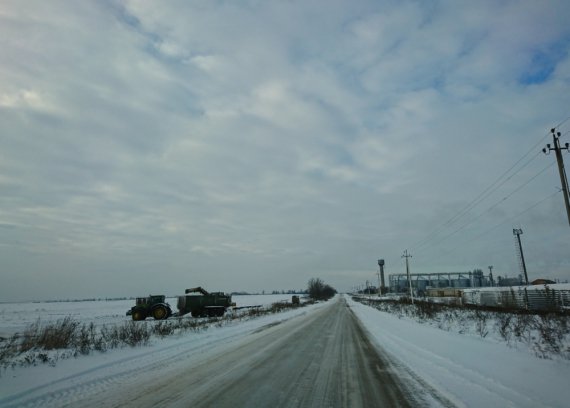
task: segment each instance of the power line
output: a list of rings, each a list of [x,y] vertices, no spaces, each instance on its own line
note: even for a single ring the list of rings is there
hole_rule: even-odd
[[[532,177],[518,187],[509,194],[498,201],[477,216],[441,239],[432,246],[437,246],[448,238],[454,235],[479,219],[507,200],[511,197],[516,193],[525,187],[531,182],[555,164],[551,163],[540,171]]]
[[[539,156],[540,152],[537,152],[534,156],[522,165],[517,171],[513,173],[508,177],[504,179],[501,183],[495,186],[491,190],[487,189],[487,193],[482,196],[480,195],[478,200],[473,204],[469,210],[465,212],[462,216],[465,215],[477,205],[483,201],[487,198],[498,189],[511,179],[529,164]],[[414,249],[418,250],[424,246],[429,243],[430,239],[424,239],[421,244],[420,244]],[[457,217],[456,221],[457,221],[462,217]],[[437,234],[433,234],[428,238],[432,237]],[[451,222],[450,226],[453,224]],[[469,222],[468,224],[474,221]]]
[[[494,208],[498,205],[505,201],[513,195],[525,187],[531,182],[550,168],[555,164],[551,162],[551,164],[545,167],[540,171],[524,183],[510,193],[501,200],[489,208],[488,211],[492,210]],[[485,213],[481,214],[482,215]]]
[[[491,185],[484,190],[466,206],[431,233],[425,238],[413,245],[411,247],[417,250],[431,240],[434,236],[438,234],[447,227],[450,226],[460,219],[474,208],[516,174],[525,167],[537,157],[538,153],[500,184],[501,180],[508,174],[536,148],[539,146],[548,135],[544,136],[538,143],[514,164],[497,178]]]
[[[490,233],[502,226],[513,221],[522,215],[530,211],[538,206],[544,202],[552,198],[563,191],[560,189],[552,194],[551,194],[530,206],[524,210],[513,216],[507,219],[484,231],[478,235],[464,242],[463,244],[455,246],[454,248],[443,253],[443,255],[438,256],[445,256],[449,255],[453,253],[462,246],[486,236]],[[431,256],[428,260],[433,258]]]
[[[548,131],[539,141],[528,150],[525,154],[503,173],[488,187],[483,191],[465,207],[453,216],[430,232],[427,236],[410,246],[416,250],[420,249],[434,237],[438,235],[449,226],[455,223],[488,197],[495,191],[503,185],[515,175],[518,173],[537,157],[539,153],[538,153],[526,162],[505,180],[500,181],[515,168],[541,144],[551,134]],[[570,115],[556,126],[556,127],[560,127],[570,119]]]
[[[558,128],[560,127],[568,121],[570,120],[570,116],[569,116],[561,122],[555,126],[553,127]]]

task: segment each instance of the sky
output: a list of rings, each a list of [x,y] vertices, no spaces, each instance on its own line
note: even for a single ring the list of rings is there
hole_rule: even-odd
[[[408,249],[411,273],[461,272],[492,267],[495,275],[514,277],[520,273],[512,230],[519,227],[529,278],[570,279],[570,231],[554,154],[545,155],[540,150],[552,140],[550,129],[556,126],[562,143],[570,142],[570,3],[563,1],[191,1],[13,1],[0,4],[0,301],[178,294],[193,285],[216,291],[267,291],[305,288],[309,279],[317,276],[341,291],[377,281],[378,259],[386,259],[385,274],[405,272],[404,251]]]

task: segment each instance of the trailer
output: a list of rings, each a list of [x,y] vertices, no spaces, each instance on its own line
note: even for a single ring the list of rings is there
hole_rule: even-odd
[[[227,309],[236,306],[232,301],[231,295],[221,292],[209,292],[201,287],[185,289],[185,295],[179,296],[177,301],[178,315],[181,316],[190,313],[192,317],[223,316]]]

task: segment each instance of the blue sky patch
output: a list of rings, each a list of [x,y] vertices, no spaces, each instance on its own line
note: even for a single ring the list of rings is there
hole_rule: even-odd
[[[546,53],[541,51],[536,53],[535,53],[528,67],[519,78],[519,83],[526,85],[539,84],[543,83],[549,80],[561,56],[556,53],[550,52]]]

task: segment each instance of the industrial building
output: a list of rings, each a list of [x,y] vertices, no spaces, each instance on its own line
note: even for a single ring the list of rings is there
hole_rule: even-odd
[[[547,279],[536,279],[529,285],[524,285],[523,275],[511,278],[498,276],[495,281],[491,272],[486,276],[481,269],[476,269],[470,272],[423,273],[410,274],[411,286],[415,296],[424,297],[453,298],[465,305],[475,305],[499,308],[510,308],[532,310],[558,310],[570,307],[570,284],[566,283],[561,284]],[[389,275],[389,290],[393,293],[406,293],[410,290],[406,273]]]
[[[484,275],[482,270],[475,269],[474,271],[466,272],[427,273],[422,273],[410,274],[412,289],[420,296],[426,294],[428,288],[472,288],[496,286],[497,282],[494,281],[492,274]],[[389,275],[389,284],[390,292],[395,293],[405,292],[409,290],[409,285],[407,276],[404,272],[403,274],[395,274]]]

